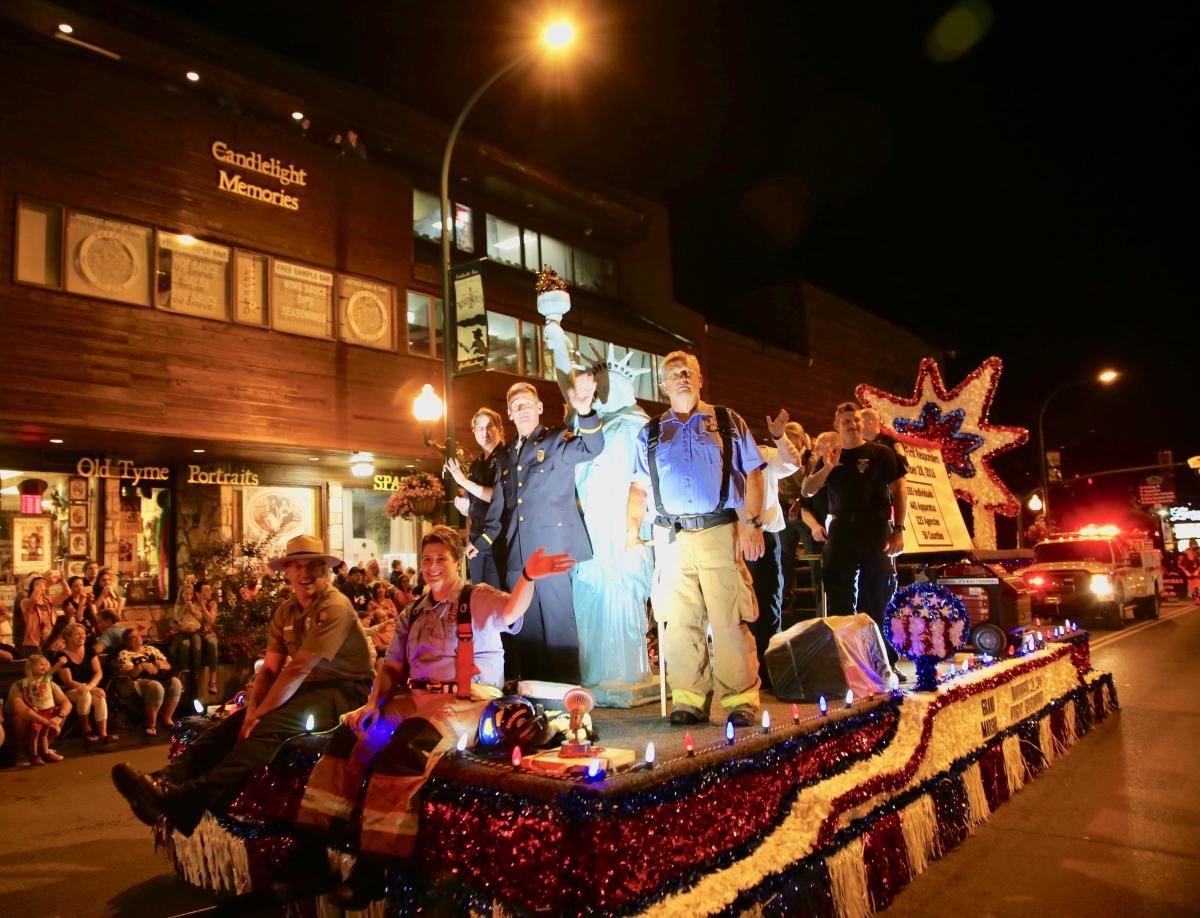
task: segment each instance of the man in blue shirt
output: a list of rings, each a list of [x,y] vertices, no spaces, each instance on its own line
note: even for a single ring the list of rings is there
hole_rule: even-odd
[[[651,597],[656,619],[665,625],[661,653],[672,689],[672,724],[695,724],[707,721],[710,702],[715,693],[734,726],[749,726],[758,719],[760,681],[754,639],[747,625],[759,616],[750,575],[743,560],[755,560],[763,556],[762,511],[764,462],[745,422],[735,412],[700,401],[702,378],[696,357],[680,350],[667,355],[660,367],[660,385],[672,407],[639,434],[635,478],[630,491],[627,532],[630,545],[636,543],[648,503],[656,509],[653,528],[656,571]],[[715,659],[709,659],[706,637],[711,626]],[[738,525],[738,507],[745,507],[745,523]]]

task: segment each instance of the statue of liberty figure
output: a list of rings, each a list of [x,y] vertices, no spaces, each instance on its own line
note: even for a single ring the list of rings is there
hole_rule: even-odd
[[[574,370],[592,373],[597,383],[593,405],[603,425],[605,445],[601,454],[590,462],[576,465],[576,489],[593,552],[592,559],[575,566],[573,596],[579,641],[582,683],[593,690],[600,706],[627,707],[654,701],[658,697],[646,650],[647,604],[653,570],[652,557],[647,550],[626,550],[627,497],[635,466],[637,434],[649,419],[635,399],[636,377],[651,370],[629,367],[631,353],[618,360],[610,343],[606,354],[577,355],[573,362],[560,318],[571,308],[567,290],[552,268],[545,267],[538,277],[538,311],[545,317],[544,340],[553,359],[558,383],[566,391]],[[569,423],[578,428],[578,420],[570,417]]]

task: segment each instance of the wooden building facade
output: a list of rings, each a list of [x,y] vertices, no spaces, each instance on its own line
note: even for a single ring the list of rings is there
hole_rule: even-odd
[[[384,516],[389,483],[419,467],[436,470],[441,460],[425,446],[411,403],[426,382],[442,390],[435,169],[448,128],[395,103],[193,30],[167,42],[33,0],[17,0],[0,13],[0,132],[0,338],[6,345],[0,381],[0,599],[9,599],[29,574],[55,568],[74,574],[89,558],[121,570],[131,604],[156,609],[172,602],[191,553],[203,542],[275,531],[321,531],[332,550],[352,561],[413,559],[420,524]],[[820,424],[821,404],[849,396],[856,381],[887,382],[876,370],[912,376],[925,344],[810,287],[804,291],[812,345],[751,339],[733,329],[708,328],[699,314],[674,301],[666,208],[618,189],[580,186],[464,135],[454,155],[455,262],[480,259],[491,348],[487,370],[456,381],[454,426],[459,442],[473,448],[468,425],[476,406],[505,410],[505,389],[519,377],[536,381],[552,420],[562,399],[547,369],[533,290],[534,268],[549,262],[570,279],[573,309],[563,322],[583,353],[610,345],[651,370],[672,349],[694,350],[706,366],[706,397],[739,409],[760,432],[762,416],[783,404],[810,426]],[[333,123],[358,125],[371,140],[370,159],[349,155],[323,138]],[[858,361],[852,335],[863,328],[889,358]],[[321,136],[300,136],[291,112],[316,112]],[[183,74],[200,48],[210,61],[194,85]],[[659,398],[650,374],[639,394],[652,412]],[[65,15],[75,24],[72,42],[57,31]],[[374,471],[356,475],[351,466],[365,458]]]

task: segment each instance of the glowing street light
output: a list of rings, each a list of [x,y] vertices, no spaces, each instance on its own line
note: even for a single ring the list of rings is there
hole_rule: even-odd
[[[1099,374],[1098,379],[1101,383],[1106,384],[1110,383],[1116,380],[1119,375],[1117,371],[1108,368]]]
[[[442,416],[443,403],[429,383],[423,385],[421,392],[413,399],[413,411],[416,419],[425,424],[432,424],[439,420]]]
[[[544,43],[552,49],[561,49],[573,42],[575,33],[573,26],[567,21],[558,21],[549,25],[544,31],[542,37]]]
[[[1044,505],[1040,495],[1035,491],[1030,497],[1027,503],[1028,509],[1033,512],[1036,513],[1042,510]]]

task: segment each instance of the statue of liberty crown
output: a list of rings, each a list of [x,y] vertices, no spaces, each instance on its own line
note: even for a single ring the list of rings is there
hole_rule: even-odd
[[[593,352],[596,359],[589,365],[574,363],[573,368],[580,371],[595,374],[606,368],[611,375],[615,373],[623,377],[632,383],[638,376],[651,372],[650,368],[645,367],[637,368],[630,368],[629,363],[633,355],[631,350],[620,360],[615,360],[614,347],[610,342],[607,346],[607,358],[599,354],[593,344]],[[581,360],[586,360],[583,354],[577,350],[575,354]]]

